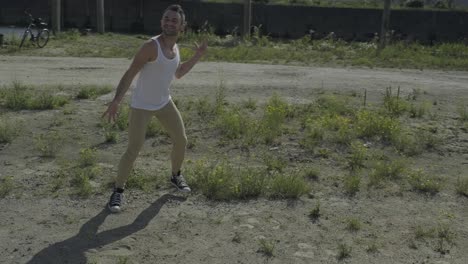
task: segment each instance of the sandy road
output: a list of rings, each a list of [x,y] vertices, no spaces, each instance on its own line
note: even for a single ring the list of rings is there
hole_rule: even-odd
[[[288,66],[280,65],[249,64],[214,62],[201,62],[188,75],[174,83],[175,87],[197,87],[201,89],[193,89],[193,93],[200,93],[204,87],[214,87],[222,80],[226,85],[233,96],[243,89],[249,89],[249,93],[261,95],[268,89],[273,89],[292,97],[302,94],[307,89],[316,88],[359,91],[367,89],[371,95],[373,91],[380,93],[388,86],[396,87],[400,86],[403,90],[417,89],[437,95],[461,97],[468,96],[468,72],[455,71],[380,69],[313,67]],[[122,58],[90,58],[55,57],[0,56],[0,85],[7,85],[16,80],[26,84],[61,84],[66,85],[89,84],[105,84],[116,85],[130,63],[130,59]]]

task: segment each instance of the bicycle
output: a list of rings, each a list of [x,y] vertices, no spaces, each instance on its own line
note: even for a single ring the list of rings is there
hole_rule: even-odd
[[[29,12],[25,11],[25,15],[26,14],[30,17],[30,22],[28,26],[24,32],[19,47],[20,48],[22,47],[28,35],[30,36],[30,41],[34,44],[36,44],[39,48],[43,48],[47,43],[49,39],[49,31],[47,28],[47,23],[43,22],[41,18],[34,18]],[[33,29],[38,32],[35,36]]]

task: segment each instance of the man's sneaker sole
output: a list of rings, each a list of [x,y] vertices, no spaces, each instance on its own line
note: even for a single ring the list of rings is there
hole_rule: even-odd
[[[192,190],[188,187],[189,188],[179,188],[179,186],[173,182],[171,180],[171,184],[176,187],[177,190],[181,192],[188,193],[192,192],[190,191]]]
[[[110,206],[110,204],[108,204],[108,209],[113,213],[119,213],[121,212],[121,208],[118,206]]]

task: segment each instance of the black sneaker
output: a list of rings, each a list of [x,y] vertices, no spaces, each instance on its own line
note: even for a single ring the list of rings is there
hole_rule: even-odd
[[[173,175],[171,178],[171,182],[179,191],[184,192],[191,192],[191,190],[183,176],[179,173],[178,175]]]
[[[121,211],[121,206],[123,202],[124,195],[123,194],[123,190],[117,190],[115,187],[110,198],[108,205],[109,210],[113,213],[117,213]]]

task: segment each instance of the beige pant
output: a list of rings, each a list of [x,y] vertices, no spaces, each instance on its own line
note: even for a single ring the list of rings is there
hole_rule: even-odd
[[[129,176],[135,161],[145,141],[147,127],[153,116],[156,116],[169,135],[173,144],[173,148],[171,154],[171,158],[172,172],[175,173],[179,171],[182,165],[184,159],[187,142],[187,138],[185,132],[184,124],[179,111],[172,100],[160,110],[153,111],[131,108],[129,119],[128,140],[128,146],[120,161],[118,168],[118,172],[115,184],[115,187],[120,188],[124,188],[126,182]]]

